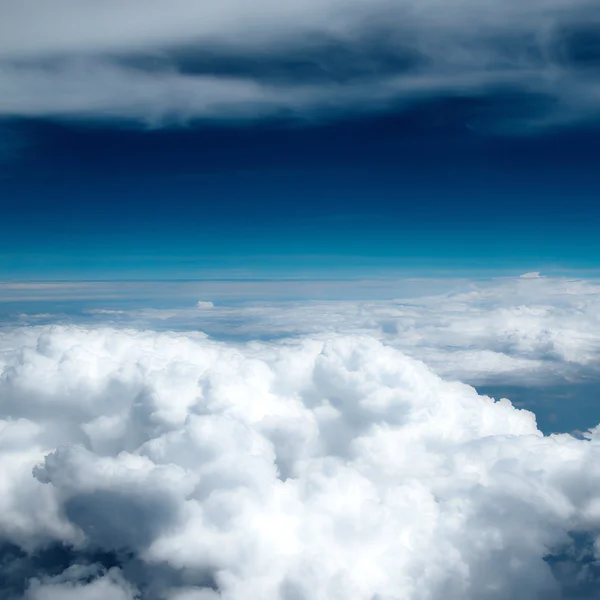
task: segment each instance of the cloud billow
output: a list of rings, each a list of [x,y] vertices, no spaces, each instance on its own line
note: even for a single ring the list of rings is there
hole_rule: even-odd
[[[531,413],[480,395],[470,386],[441,379],[423,364],[367,335],[334,335],[257,343],[216,342],[197,334],[61,326],[16,327],[0,333],[0,478],[4,491],[0,499],[1,576],[11,599],[50,600],[54,598],[204,600],[335,598],[393,599],[578,597],[597,586],[594,543],[600,525],[598,471],[600,447],[595,429],[584,440],[565,435],[542,436]]]

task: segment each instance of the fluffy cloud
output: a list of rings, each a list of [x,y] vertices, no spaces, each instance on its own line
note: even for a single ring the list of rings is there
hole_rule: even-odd
[[[128,3],[61,0],[49,4],[40,0],[29,0],[0,7],[0,83],[5,91],[0,99],[0,115],[134,119],[157,125],[196,118],[258,118],[280,114],[328,116],[342,112],[402,108],[433,97],[480,97],[500,91],[527,97],[516,117],[518,123],[537,127],[597,116],[598,88],[595,75],[600,58],[593,42],[599,16],[597,3],[592,0],[530,0],[526,3],[465,0],[421,2],[379,0],[259,2],[249,4],[236,0],[216,4],[179,0],[166,4],[157,1]]]
[[[58,598],[199,600],[257,598],[289,600],[314,599],[559,598],[596,590],[596,543],[600,525],[600,439],[594,429],[585,440],[565,435],[544,436],[537,430],[534,414],[480,395],[469,385],[442,379],[422,363],[368,335],[329,334],[268,342],[220,343],[201,334],[67,326],[11,328],[0,333],[0,487],[1,577],[7,598],[41,600]]]

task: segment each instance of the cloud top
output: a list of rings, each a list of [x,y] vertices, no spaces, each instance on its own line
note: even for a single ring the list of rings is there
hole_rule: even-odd
[[[241,598],[289,599],[496,598],[568,597],[598,583],[577,557],[577,551],[595,557],[594,540],[600,523],[597,432],[582,440],[566,435],[544,437],[537,429],[534,414],[477,394],[470,386],[441,379],[423,364],[368,336],[350,335],[243,344],[215,342],[197,334],[53,326],[15,329],[0,333],[0,417],[3,430],[0,439],[0,535],[5,554],[2,565],[21,575],[9,590],[28,599],[79,598],[237,600]]]

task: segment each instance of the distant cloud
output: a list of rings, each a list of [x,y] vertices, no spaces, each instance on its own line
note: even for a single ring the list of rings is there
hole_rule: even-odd
[[[398,282],[393,280],[374,282],[371,292],[366,282],[358,282],[345,288],[332,282],[329,289],[341,295],[364,294],[364,300],[309,300],[313,284],[305,282],[295,286],[289,283],[230,283],[227,288],[209,286],[202,292],[203,284],[186,292],[177,290],[178,303],[185,294],[194,294],[188,308],[95,309],[78,316],[64,316],[63,321],[89,325],[202,331],[214,338],[245,340],[270,338],[275,339],[336,334],[372,336],[415,358],[423,360],[438,374],[474,383],[488,383],[501,379],[505,382],[574,380],[591,375],[600,360],[600,286],[597,281],[539,276],[528,273],[523,276],[476,282]],[[195,298],[206,292],[221,300],[208,310],[198,310]],[[39,324],[40,317],[21,315],[19,322]],[[289,296],[279,297],[279,288],[288,288]],[[243,304],[230,300],[244,295],[248,298]],[[370,298],[392,297],[396,292],[397,300],[374,300]],[[145,297],[151,297],[151,288],[143,287]],[[303,294],[305,299],[289,299]]]
[[[406,0],[288,1],[259,0],[250,5],[239,0],[228,0],[214,4],[189,0],[134,2],[58,0],[50,4],[41,0],[24,0],[16,5],[0,6],[0,116],[133,120],[154,126],[172,125],[195,119],[253,119],[274,116],[331,118],[351,111],[399,110],[431,98],[456,97],[482,98],[503,92],[523,101],[504,115],[495,109],[488,113],[482,105],[469,119],[469,126],[478,129],[480,122],[509,120],[514,128],[538,128],[598,117],[600,51],[592,41],[600,25],[600,9],[594,0],[531,0],[525,3],[464,0],[415,4]]]
[[[529,272],[522,274],[520,277],[524,279],[530,279],[539,278],[541,277],[540,272]]]
[[[214,307],[214,304],[210,301],[198,301],[196,305],[197,308],[202,309],[209,309]]]

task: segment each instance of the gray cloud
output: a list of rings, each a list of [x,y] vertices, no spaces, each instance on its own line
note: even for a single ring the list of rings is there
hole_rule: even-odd
[[[509,113],[484,117],[494,121],[510,119],[518,127],[543,127],[596,117],[600,90],[597,84],[600,59],[597,42],[600,13],[594,1],[539,0],[498,2],[465,0],[420,3],[365,0],[279,3],[266,0],[249,4],[235,0],[213,4],[181,0],[167,4],[157,2],[103,3],[63,0],[50,4],[37,0],[0,6],[0,115],[72,118],[128,119],[156,126],[186,122],[191,119],[252,119],[275,116],[328,118],[351,111],[401,109],[432,98],[459,96],[480,97],[505,91],[523,99]]]

